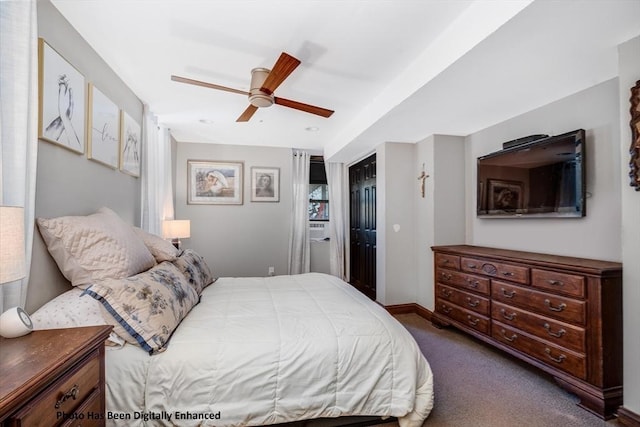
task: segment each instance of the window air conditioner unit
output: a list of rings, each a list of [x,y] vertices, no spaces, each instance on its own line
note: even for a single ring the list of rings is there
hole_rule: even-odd
[[[328,237],[328,222],[310,222],[309,225],[310,229],[309,236],[311,240],[317,240],[315,241],[323,240]]]

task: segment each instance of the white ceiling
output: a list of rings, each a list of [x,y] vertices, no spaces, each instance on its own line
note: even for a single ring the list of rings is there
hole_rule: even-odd
[[[158,118],[159,122],[169,127],[176,141],[187,142],[280,146],[322,151],[334,161],[348,161],[369,151],[382,142],[416,142],[432,134],[467,135],[617,76],[617,45],[640,34],[640,0],[260,0],[50,0],[56,8]],[[303,62],[275,92],[276,96],[335,110],[329,119],[276,105],[258,110],[248,123],[234,121],[248,105],[248,100],[242,95],[170,81],[172,74],[248,91],[252,67],[271,67],[283,50]],[[538,129],[533,133],[553,133],[557,130]],[[310,126],[320,128],[315,133],[307,130]]]

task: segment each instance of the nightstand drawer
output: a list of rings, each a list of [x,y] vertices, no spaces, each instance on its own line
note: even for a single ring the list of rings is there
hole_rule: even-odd
[[[81,365],[67,373],[40,394],[20,411],[13,416],[9,418],[10,425],[29,427],[49,427],[58,425],[65,420],[65,414],[72,414],[87,398],[95,390],[99,388],[101,367],[100,362],[100,355],[98,351],[94,351]]]
[[[100,390],[96,389],[82,405],[74,412],[69,415],[64,423],[59,427],[99,427],[104,425],[104,421],[105,415],[101,407],[102,400]]]

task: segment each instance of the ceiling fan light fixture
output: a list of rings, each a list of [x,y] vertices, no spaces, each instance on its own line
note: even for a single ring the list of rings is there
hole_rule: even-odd
[[[264,68],[254,68],[251,72],[252,74],[249,98],[250,105],[261,108],[272,106],[274,102],[274,96],[261,91],[264,82],[271,70]]]

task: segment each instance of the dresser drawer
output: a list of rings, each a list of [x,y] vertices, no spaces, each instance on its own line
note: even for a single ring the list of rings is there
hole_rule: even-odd
[[[63,413],[68,414],[73,413],[93,391],[99,388],[100,380],[100,359],[98,351],[94,351],[85,362],[63,376],[40,394],[29,404],[13,416],[9,418],[9,422],[19,426],[40,427],[50,427],[58,425],[64,421]]]
[[[489,295],[490,291],[490,280],[486,278],[450,270],[440,269],[436,269],[436,281],[444,284],[463,288],[486,295]]]
[[[455,255],[437,253],[435,256],[435,261],[436,267],[442,267],[451,269],[460,270],[460,257]]]
[[[489,334],[489,318],[472,311],[463,308],[444,300],[437,298],[436,301],[436,311],[470,328],[472,328],[487,335]]]
[[[490,314],[489,305],[489,299],[471,293],[465,292],[456,288],[449,287],[441,284],[436,284],[436,292],[439,297],[450,302],[489,317]]]
[[[532,286],[543,289],[580,298],[585,298],[585,280],[584,276],[574,275],[546,270],[536,269],[532,269],[531,274]]]
[[[491,286],[491,296],[494,301],[498,301],[509,305],[513,305],[567,322],[581,325],[585,325],[586,321],[586,302],[543,292],[494,280]]]
[[[526,333],[495,321],[492,324],[492,337],[506,345],[516,349],[549,365],[562,370],[581,379],[586,379],[586,358],[584,354],[576,353],[570,350],[559,347],[547,342],[538,339]]]
[[[524,266],[504,263],[494,262],[479,259],[462,257],[461,260],[461,270],[464,271],[477,274],[482,274],[523,284],[529,284],[529,268]]]
[[[508,306],[495,301],[492,304],[492,319],[497,320],[503,323],[516,328],[563,347],[573,350],[579,353],[586,353],[586,336],[585,329],[562,322],[513,307]]]

